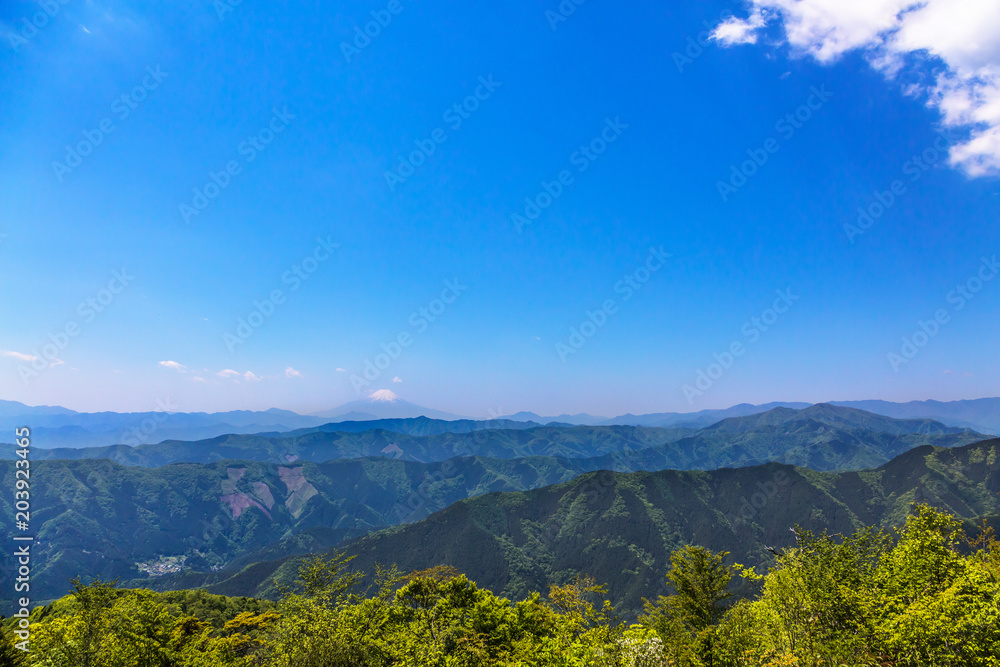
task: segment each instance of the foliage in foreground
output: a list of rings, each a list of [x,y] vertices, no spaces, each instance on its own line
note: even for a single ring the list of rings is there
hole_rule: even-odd
[[[73,595],[33,614],[31,653],[22,655],[6,640],[0,651],[0,664],[58,667],[346,667],[613,666],[617,667],[700,666],[987,665],[1000,667],[1000,544],[987,531],[976,541],[966,540],[955,517],[920,505],[895,536],[867,529],[846,538],[797,532],[797,547],[784,552],[765,576],[741,565],[725,565],[726,555],[690,545],[673,553],[667,579],[676,593],[648,602],[638,624],[623,623],[593,580],[582,579],[519,602],[499,598],[451,568],[441,567],[402,576],[395,570],[378,569],[365,589],[362,575],[348,571],[344,556],[313,557],[301,568],[297,588],[286,591],[277,605],[248,599],[228,599],[197,592],[157,594],[144,590],[121,590],[106,582],[76,583]],[[728,589],[735,574],[759,582],[759,595],[728,605]]]

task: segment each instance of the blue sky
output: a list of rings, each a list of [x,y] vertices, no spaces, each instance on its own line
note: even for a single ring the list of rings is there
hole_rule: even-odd
[[[960,81],[975,66],[933,46],[846,39],[838,52],[804,43],[784,3],[635,3],[629,7],[592,0],[556,23],[557,0],[498,3],[242,3],[222,12],[210,2],[160,3],[53,1],[47,23],[34,34],[21,21],[45,10],[36,2],[9,2],[0,7],[0,203],[0,379],[0,398],[86,410],[145,411],[166,397],[184,411],[280,407],[305,412],[326,409],[383,387],[422,405],[476,417],[499,411],[622,413],[690,410],[772,400],[955,399],[997,395],[1000,280],[987,279],[971,300],[955,294],[1000,250],[1000,200],[988,118],[956,110],[954,85],[942,98],[941,69]],[[861,235],[845,231],[896,179],[901,192]],[[434,148],[402,183],[386,180],[419,143]],[[546,190],[560,194],[526,226],[513,217]],[[374,12],[386,23],[364,48],[345,49]],[[946,126],[954,148],[915,168],[911,158],[933,147]],[[731,171],[756,155],[768,157],[743,184]],[[714,41],[699,33],[731,16],[736,15]],[[768,311],[788,288],[794,297],[781,314]],[[671,256],[650,272],[651,247]],[[719,181],[742,184],[720,196]],[[797,110],[805,121],[778,123]]]

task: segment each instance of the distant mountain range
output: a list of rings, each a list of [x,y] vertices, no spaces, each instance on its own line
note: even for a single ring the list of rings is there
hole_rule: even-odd
[[[207,463],[223,460],[245,460],[286,464],[297,461],[322,462],[337,459],[376,456],[419,462],[439,461],[458,456],[483,456],[508,459],[529,456],[593,459],[590,469],[632,470],[673,468],[682,469],[753,465],[772,460],[826,470],[859,468],[878,465],[904,451],[922,445],[957,446],[986,438],[983,434],[926,420],[897,420],[854,409],[821,404],[800,410],[779,407],[764,413],[728,418],[704,429],[621,426],[541,426],[517,422],[442,421],[425,418],[337,424],[292,433],[228,435],[197,441],[167,441],[134,447],[121,445],[98,447],[39,449],[33,453],[36,460],[106,458],[125,465],[153,467],[182,462]],[[0,458],[13,459],[13,445],[0,446]],[[476,425],[504,427],[476,429]]]
[[[456,415],[420,406],[404,400],[389,390],[378,390],[367,397],[315,415],[301,415],[287,410],[237,411],[218,413],[174,413],[166,405],[161,411],[137,413],[81,413],[56,406],[31,407],[15,401],[0,401],[0,441],[11,440],[14,427],[32,425],[35,445],[43,448],[149,444],[170,440],[202,440],[230,434],[287,433],[322,427],[327,431],[337,427],[329,423],[360,422],[423,417],[447,421],[470,421]],[[741,404],[722,410],[706,410],[690,413],[657,413],[642,415],[627,414],[612,418],[584,414],[543,416],[530,412],[520,412],[494,420],[477,420],[485,423],[520,422],[562,425],[703,428],[727,418],[763,413],[778,407],[797,409],[808,407],[809,403],[781,402],[761,405]],[[925,401],[894,403],[883,401],[847,401],[830,404],[856,408],[896,418],[925,418],[990,434],[1000,434],[1000,397],[949,402]]]
[[[348,421],[328,423],[317,427],[303,428],[285,432],[260,433],[256,435],[286,438],[320,432],[334,432],[357,433],[375,430],[381,430],[410,435],[435,435],[445,433],[466,433],[485,430],[498,429],[522,430],[541,426],[540,423],[507,419],[498,419],[481,421],[464,419],[448,420],[434,419],[422,416],[414,418],[401,418],[360,421]]]
[[[794,402],[774,402],[760,405],[739,404],[726,409],[709,409],[691,413],[657,413],[642,415],[635,415],[627,414],[601,422],[608,424],[625,424],[641,426],[682,426],[698,428],[708,426],[724,419],[735,417],[740,417],[765,412],[778,408],[802,409],[808,407],[810,403]]]
[[[169,442],[131,447],[35,450],[32,465],[32,508],[37,527],[36,578],[45,595],[62,595],[68,577],[79,573],[127,579],[137,577],[136,563],[183,555],[191,558],[186,567],[204,571],[224,564],[231,577],[233,567],[322,549],[369,532],[420,519],[469,497],[492,492],[519,492],[568,481],[584,473],[601,470],[630,471],[754,466],[766,461],[803,464],[820,471],[878,466],[901,453],[928,444],[953,447],[983,439],[980,434],[927,420],[898,420],[847,408],[819,404],[802,410],[776,408],[766,413],[730,418],[702,430],[622,426],[545,427],[512,422],[524,428],[469,430],[486,423],[420,419],[367,422],[422,434],[417,435],[380,429],[353,432],[312,429],[298,436],[231,435],[198,442]],[[208,582],[192,571],[169,580],[178,586]],[[13,486],[15,465],[0,460],[0,477]],[[0,513],[9,522],[13,520],[12,498],[0,496]],[[503,502],[521,502],[518,496],[503,496]],[[440,431],[448,427],[466,429],[461,432]],[[366,423],[347,423],[360,430]]]
[[[605,469],[624,472],[672,468],[681,470],[696,469],[708,470],[726,467],[745,467],[771,462],[785,463],[822,471],[851,470],[875,467],[906,451],[924,445],[954,447],[980,441],[987,437],[974,431],[945,426],[931,420],[898,420],[850,408],[821,404],[802,409],[776,408],[764,413],[729,418],[674,441],[640,450],[615,452],[595,460],[592,469]]]
[[[906,419],[913,418],[932,419],[953,426],[970,428],[983,433],[1000,434],[1000,398],[978,399],[946,402],[936,401],[914,401],[906,403],[896,403],[878,400],[852,401],[829,401],[830,405],[854,408],[890,417]],[[525,412],[507,416],[511,419],[528,418],[543,424],[552,421],[574,424],[613,425],[704,427],[729,417],[736,417],[765,412],[778,407],[801,409],[811,404],[801,402],[776,402],[761,405],[741,404],[725,409],[714,410],[710,409],[691,413],[656,413],[641,415],[627,414],[612,418],[604,418],[587,415],[564,415],[548,418]]]
[[[101,447],[40,449],[33,452],[35,460],[106,458],[128,466],[154,467],[183,462],[206,463],[224,460],[245,460],[286,464],[297,461],[322,462],[337,459],[377,456],[399,460],[423,462],[440,461],[458,456],[487,456],[499,458],[515,458],[540,455],[573,458],[584,458],[660,445],[690,434],[690,429],[662,429],[623,426],[575,427],[536,427],[530,428],[435,433],[417,436],[379,429],[353,432],[310,430],[299,436],[226,435],[199,441],[169,441],[132,447],[120,445]],[[14,457],[12,445],[6,445],[0,452],[0,458],[10,459]]]
[[[664,577],[672,550],[689,543],[731,552],[734,561],[759,566],[773,562],[771,552],[794,545],[793,527],[848,535],[864,524],[888,528],[902,524],[913,502],[927,502],[966,520],[971,535],[981,519],[1000,527],[1000,438],[952,449],[920,446],[875,469],[844,473],[820,472],[774,463],[739,469],[621,473],[602,471],[582,475],[567,482],[524,492],[493,493],[459,501],[421,521],[379,531],[339,547],[357,559],[351,565],[361,571],[373,571],[376,564],[396,564],[404,573],[444,564],[454,566],[484,587],[517,600],[583,573],[608,586],[609,597],[621,611],[632,616],[642,608],[642,598],[666,593]],[[286,556],[275,560],[242,564],[213,573],[179,575],[152,582],[154,588],[205,587],[212,593],[245,596],[275,596],[277,585],[291,581],[299,562]],[[302,551],[310,551],[322,544],[323,536],[309,535]]]
[[[597,417],[584,413],[580,413],[572,415],[565,414],[557,416],[544,417],[532,412],[523,411],[508,415],[503,415],[504,418],[519,421],[531,421],[543,424],[551,424],[549,423],[576,425],[606,425],[610,420],[605,417]]]
[[[290,411],[274,409],[261,412],[237,411],[218,413],[192,413],[170,412],[168,403],[162,411],[134,413],[103,412],[99,413],[81,413],[63,408],[46,406],[32,407],[13,401],[0,401],[0,441],[12,441],[15,427],[31,426],[33,446],[45,448],[64,447],[83,447],[116,444],[128,444],[135,445],[172,439],[201,439],[229,433],[254,433],[264,431],[284,431],[323,424],[327,420],[317,417],[300,415]]]
[[[983,398],[979,399],[944,402],[931,400],[896,403],[878,400],[854,401],[838,401],[831,404],[865,410],[897,418],[927,418],[937,420],[953,426],[966,427],[985,433],[1000,434],[1000,398]]]
[[[783,407],[799,409],[807,407],[812,404],[799,402],[775,402],[759,405],[741,404],[725,409],[710,409],[689,413],[655,413],[640,415],[627,414],[612,418],[602,417],[581,413],[572,415],[566,414],[550,417],[544,417],[532,412],[520,412],[504,417],[515,420],[529,420],[544,424],[557,423],[576,425],[622,425],[664,427],[677,426],[693,428],[699,428],[710,425],[726,418],[744,416],[768,411],[777,407]]]

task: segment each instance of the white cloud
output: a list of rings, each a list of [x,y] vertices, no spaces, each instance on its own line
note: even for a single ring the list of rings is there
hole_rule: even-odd
[[[907,80],[918,81],[903,88],[907,93],[925,99],[928,105],[941,113],[943,125],[968,132],[968,137],[951,148],[950,163],[970,176],[1000,175],[1000,14],[994,0],[751,0],[751,15],[746,19],[729,19],[716,28],[714,35],[723,44],[753,43],[757,34],[769,23],[780,23],[792,49],[828,64],[850,50],[864,50],[871,65],[891,79],[905,72]]]
[[[727,46],[742,44],[756,44],[758,30],[766,25],[762,11],[758,8],[754,8],[747,20],[732,16],[719,24],[711,34],[711,38],[718,41]]]
[[[336,370],[338,372],[347,372],[347,370],[343,368],[338,367]]]
[[[248,370],[244,374],[232,369],[225,369],[216,373],[216,376],[223,379],[231,379],[235,382],[239,383],[240,380],[244,380],[248,382],[258,382],[264,379],[262,376],[258,376]],[[277,376],[269,376],[273,378]]]
[[[191,381],[195,382],[204,383],[208,383],[208,380],[203,377],[199,376],[195,376],[190,378]]]
[[[299,371],[290,366],[285,369],[285,373],[286,377],[291,378],[300,378],[304,375]]]
[[[160,361],[157,365],[175,370],[179,372],[186,372],[189,370],[186,366],[175,361]]]
[[[392,379],[392,382],[396,383],[400,383],[403,381],[397,376]]]
[[[31,362],[32,361],[36,361],[39,357],[29,354],[25,354],[14,351],[0,351],[0,355],[15,358],[21,361]]]

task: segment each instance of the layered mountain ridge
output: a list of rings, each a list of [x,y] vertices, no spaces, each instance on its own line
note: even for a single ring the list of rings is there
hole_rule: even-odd
[[[820,405],[800,410],[777,408],[767,413],[728,419],[701,430],[619,426],[561,427],[499,422],[451,422],[421,419],[349,424],[355,431],[329,431],[317,426],[296,436],[236,435],[195,442],[170,442],[132,447],[32,450],[32,510],[38,538],[35,565],[45,595],[62,595],[69,577],[84,574],[139,582],[140,570],[168,576],[144,581],[153,586],[217,585],[244,566],[323,549],[401,524],[416,522],[467,499],[498,492],[501,505],[523,493],[597,473],[738,468],[758,471],[738,474],[761,477],[764,462],[782,462],[824,471],[874,468],[907,451],[924,446],[957,447],[985,439],[981,434],[926,420],[895,420],[848,408]],[[14,461],[0,461],[0,474],[13,485]],[[0,512],[13,521],[11,500],[0,498]],[[478,428],[487,425],[516,426],[523,428]],[[387,426],[424,435],[388,431]]]

